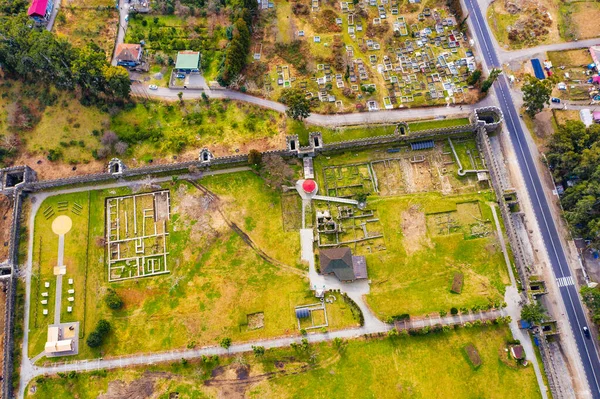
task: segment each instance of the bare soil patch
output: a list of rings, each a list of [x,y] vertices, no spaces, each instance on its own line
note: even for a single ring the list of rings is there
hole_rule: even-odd
[[[118,380],[110,382],[106,393],[98,396],[98,399],[121,399],[125,398],[132,399],[144,399],[152,397],[155,391],[155,383],[158,378],[171,378],[171,374],[164,372],[147,372],[142,375],[142,377],[129,383]]]
[[[576,11],[572,14],[572,21],[578,32],[578,39],[587,39],[600,36],[600,6],[598,3],[586,2],[579,2],[575,4]]]
[[[264,327],[264,313],[262,312],[259,312],[247,315],[248,329],[251,330],[259,329]]]
[[[246,391],[253,385],[275,375],[274,373],[269,373],[251,376],[249,366],[238,364],[230,364],[232,365],[219,367],[213,370],[212,374],[212,378],[204,382],[204,385],[217,388],[219,393],[218,397],[224,399],[244,399]]]
[[[428,247],[431,243],[427,241],[426,233],[427,229],[425,213],[420,208],[418,205],[412,205],[408,210],[402,213],[402,221],[403,243],[408,256],[426,247]]]

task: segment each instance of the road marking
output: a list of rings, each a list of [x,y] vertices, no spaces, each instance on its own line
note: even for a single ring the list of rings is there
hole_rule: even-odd
[[[556,264],[563,275],[567,274],[564,270],[563,263],[558,255],[558,251],[550,230],[547,218],[541,203],[540,195],[538,192],[533,175],[524,151],[515,121],[513,117],[512,113],[517,111],[511,100],[512,106],[509,106],[506,96],[504,88],[501,83],[504,83],[504,77],[501,77],[499,82],[495,85],[502,97],[502,99],[507,110],[508,117],[512,126],[525,166],[527,174],[531,182],[531,187],[541,213],[543,221],[547,230],[554,256],[556,260]],[[473,4],[473,0],[469,0],[470,7],[475,15],[475,22],[480,33],[489,58],[490,64],[494,64],[494,60],[490,51],[486,38],[489,38],[484,33],[476,10],[480,11],[481,19],[483,19],[483,15],[480,10],[478,4],[476,9]],[[584,337],[580,337],[583,339],[583,344],[590,366],[593,377],[593,381],[597,392],[600,392],[600,386],[588,347]],[[579,319],[573,298],[569,290],[567,290],[567,296],[571,306],[575,320],[575,322],[581,334],[582,325],[587,325],[587,320],[584,319],[583,324]],[[565,258],[566,260],[566,256],[562,241],[559,240],[559,244]],[[592,344],[597,358],[598,356],[598,351],[593,341]],[[577,299],[582,312],[585,312],[578,297]],[[591,387],[590,377],[586,371],[586,376]],[[528,147],[529,154],[532,156],[532,161],[535,161]],[[510,96],[510,90],[507,84],[508,92],[508,96]],[[556,277],[556,274],[552,266],[552,270]],[[537,215],[534,210],[534,214],[537,220]],[[557,234],[556,225],[553,225]],[[570,271],[567,263],[567,270]],[[563,296],[563,302],[566,302]],[[567,320],[571,323],[567,316]],[[523,130],[523,136],[525,133]]]
[[[572,276],[568,276],[566,277],[562,277],[557,279],[558,286],[561,287],[576,285],[574,283],[573,277]]]

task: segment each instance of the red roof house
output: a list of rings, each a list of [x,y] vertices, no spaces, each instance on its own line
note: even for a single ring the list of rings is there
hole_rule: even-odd
[[[28,10],[28,15],[32,18],[39,22],[47,22],[49,19],[52,12],[53,6],[53,0],[33,0]]]

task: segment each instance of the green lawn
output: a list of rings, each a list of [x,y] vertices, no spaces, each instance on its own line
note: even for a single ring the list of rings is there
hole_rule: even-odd
[[[192,361],[185,365],[178,362],[168,365],[148,365],[141,368],[97,372],[93,374],[78,374],[73,378],[48,377],[32,383],[36,388],[35,394],[27,393],[29,398],[94,398],[105,392],[117,393],[116,388],[126,389],[130,392],[140,391],[142,384],[151,382],[153,396],[167,398],[171,392],[178,392],[180,397],[191,398],[230,397],[231,391],[225,390],[234,383],[241,397],[256,398],[392,398],[405,397],[508,398],[518,393],[519,398],[527,399],[540,398],[540,393],[532,367],[518,367],[514,361],[508,359],[505,350],[510,333],[507,327],[484,327],[422,337],[412,337],[366,341],[361,339],[350,341],[340,355],[331,343],[323,343],[311,346],[308,352],[300,352],[285,348],[268,350],[263,358],[257,359],[250,354],[221,358],[218,363],[210,362]],[[482,364],[476,371],[471,368],[462,348],[469,343],[473,344],[481,357]],[[248,371],[249,380],[236,379],[236,370]],[[218,380],[228,383],[219,387]],[[315,362],[308,360],[312,356]]]
[[[64,289],[75,288],[74,314],[66,314],[66,291],[63,296],[63,321],[78,320],[82,323],[82,335],[84,340],[101,317],[110,321],[113,331],[100,351],[90,349],[81,341],[79,358],[164,350],[217,343],[220,338],[227,336],[238,342],[299,332],[293,312],[295,306],[305,303],[309,285],[299,262],[299,236],[297,232],[283,232],[280,194],[266,187],[259,177],[249,172],[208,178],[202,181],[220,197],[219,205],[227,219],[239,226],[261,250],[281,264],[272,264],[264,260],[228,227],[220,213],[213,207],[203,208],[198,190],[185,182],[162,185],[171,191],[171,222],[168,239],[169,263],[170,274],[108,284],[104,249],[101,240],[104,234],[104,198],[131,193],[129,189],[95,191],[49,197],[42,205],[36,219],[34,243],[34,274],[29,355],[34,356],[43,351],[47,326],[53,318],[54,284],[53,267],[56,263],[57,237],[50,230],[51,221],[59,214],[68,214],[73,220],[73,228],[65,237],[65,263],[67,267]],[[349,307],[341,300],[327,306],[331,330],[358,325]],[[42,212],[50,205],[57,211],[57,204],[64,201],[83,205],[84,213],[79,216],[70,211],[57,213],[47,220]],[[111,311],[103,301],[109,287],[114,289],[125,303],[124,309]],[[247,326],[249,314],[264,313],[264,328],[250,330]],[[51,282],[47,317],[42,315],[41,293],[45,281]],[[74,287],[67,287],[67,278],[75,278]]]
[[[443,119],[439,120],[423,121],[413,122],[409,123],[409,128],[411,132],[415,132],[424,130],[442,128],[469,125],[470,123],[469,118],[457,118],[453,119]]]
[[[401,314],[421,315],[457,307],[484,306],[491,302],[502,301],[505,287],[509,282],[503,256],[496,238],[490,207],[485,203],[493,199],[492,193],[468,194],[456,196],[445,196],[435,193],[418,194],[392,198],[371,199],[371,205],[378,211],[385,237],[386,250],[366,255],[372,283],[368,301],[374,312],[382,319]],[[419,236],[407,236],[404,232],[402,214],[412,208],[425,215],[426,227],[420,226]],[[451,229],[449,234],[439,234],[436,214],[448,211],[451,218],[460,223],[460,227]],[[487,237],[475,238],[470,234],[470,228],[478,223],[474,217],[487,221],[487,228],[490,233]],[[462,294],[451,294],[450,289],[453,275],[458,270],[465,276]],[[475,200],[480,215],[472,215],[471,208],[459,209],[460,204]]]

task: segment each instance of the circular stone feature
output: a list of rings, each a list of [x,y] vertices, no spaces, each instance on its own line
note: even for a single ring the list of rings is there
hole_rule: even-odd
[[[52,225],[52,230],[55,234],[60,235],[64,235],[69,232],[72,227],[72,221],[70,217],[65,215],[61,215],[59,216],[53,220]]]
[[[316,189],[316,184],[314,180],[313,180],[307,179],[309,180],[305,180],[302,185],[303,190],[307,193],[313,193]]]

